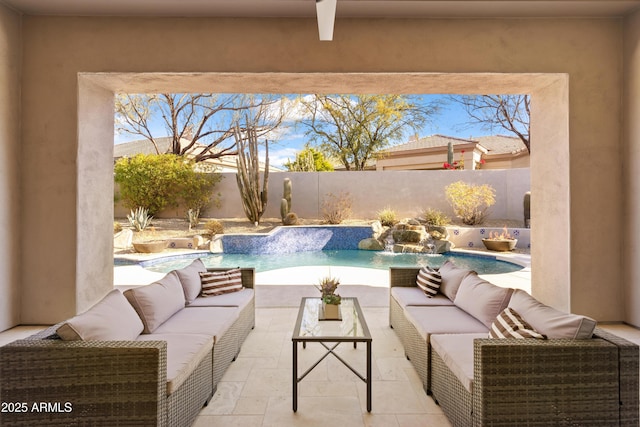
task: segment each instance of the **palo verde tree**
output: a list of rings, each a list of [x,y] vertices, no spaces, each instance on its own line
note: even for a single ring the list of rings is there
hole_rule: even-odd
[[[524,144],[529,152],[531,151],[530,142],[530,95],[460,95],[450,96],[448,100],[462,105],[468,115],[469,119],[467,123],[471,125],[479,124],[492,133],[496,128],[504,130],[518,137]]]
[[[323,95],[315,94],[300,99],[300,103],[305,114],[300,123],[307,129],[306,134],[323,152],[338,160],[348,170],[364,170],[368,161],[375,158],[394,141],[400,140],[407,131],[420,129],[437,109],[435,105],[421,105],[411,102],[411,98],[400,95]]]
[[[153,145],[157,154],[162,154],[151,128],[153,120],[160,120],[164,125],[167,133],[172,140],[169,153],[184,156],[188,154],[197,162],[238,154],[233,136],[238,118],[250,111],[259,108],[267,110],[271,113],[260,115],[261,122],[255,127],[258,138],[278,128],[282,120],[282,113],[277,107],[281,98],[270,95],[221,94],[201,93],[163,93],[161,94],[120,94],[116,96],[115,108],[116,130],[148,139]]]
[[[322,152],[306,144],[303,149],[297,153],[294,162],[288,161],[283,165],[290,171],[299,172],[333,171],[334,170],[333,166],[326,158]]]

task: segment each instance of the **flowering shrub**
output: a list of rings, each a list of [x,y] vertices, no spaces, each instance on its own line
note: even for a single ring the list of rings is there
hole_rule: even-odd
[[[456,215],[461,219],[464,224],[471,225],[481,224],[486,217],[489,207],[495,204],[495,190],[488,184],[479,185],[473,184],[468,184],[462,181],[457,181],[445,187],[445,193],[447,200],[451,205]]]
[[[465,150],[461,150],[460,155],[460,161],[453,161],[453,163],[449,163],[447,162],[443,163],[443,167],[444,169],[455,170],[463,170],[464,168],[464,156]]]

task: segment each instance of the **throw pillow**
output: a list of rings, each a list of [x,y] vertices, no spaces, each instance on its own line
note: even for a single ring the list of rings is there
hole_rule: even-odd
[[[547,337],[539,333],[520,316],[516,311],[511,308],[506,308],[499,314],[491,326],[489,336],[489,338],[524,338],[547,339]]]
[[[442,281],[440,273],[436,270],[428,266],[425,266],[420,269],[418,273],[416,282],[418,287],[423,290],[427,297],[431,298],[437,295],[439,289]]]
[[[236,292],[243,289],[241,275],[241,270],[238,268],[225,271],[213,272],[206,272],[200,273],[202,288],[202,296],[206,297],[220,295],[227,293]]]

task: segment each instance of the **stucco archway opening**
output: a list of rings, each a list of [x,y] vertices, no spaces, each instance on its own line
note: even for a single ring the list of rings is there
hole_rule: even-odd
[[[78,135],[77,180],[76,312],[84,311],[113,287],[112,227],[113,223],[113,101],[115,93],[192,92],[251,93],[378,93],[429,94],[473,94],[496,93],[531,94],[531,133],[535,146],[531,154],[531,187],[534,199],[531,215],[535,222],[532,232],[532,293],[541,300],[560,309],[570,311],[570,221],[568,76],[564,74],[441,73],[83,73],[78,76]]]

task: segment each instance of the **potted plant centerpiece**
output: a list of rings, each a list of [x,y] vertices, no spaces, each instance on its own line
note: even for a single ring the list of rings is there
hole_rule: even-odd
[[[322,313],[321,320],[341,320],[340,309],[341,297],[335,292],[340,283],[338,278],[326,277],[321,279],[320,283],[316,287],[321,291],[322,307]]]
[[[483,243],[488,250],[505,252],[510,251],[514,249],[517,243],[517,239],[516,239],[508,233],[506,226],[505,226],[502,233],[491,232],[489,238],[482,238]]]

